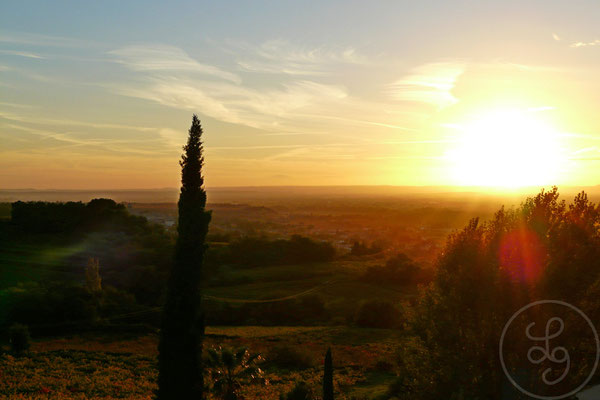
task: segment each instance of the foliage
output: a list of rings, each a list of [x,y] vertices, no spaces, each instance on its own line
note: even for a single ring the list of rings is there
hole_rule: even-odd
[[[373,328],[393,328],[398,326],[401,320],[400,313],[394,304],[383,300],[371,300],[363,303],[359,308],[354,318],[354,321],[357,326]]]
[[[245,348],[241,348],[237,350],[219,347],[209,349],[206,364],[209,370],[210,383],[212,392],[218,395],[224,400],[236,400],[240,398],[240,391],[243,382],[248,379],[253,380],[259,379],[264,374],[257,364],[263,359],[259,354],[252,354]]]
[[[16,323],[9,327],[9,340],[10,344],[11,352],[17,356],[23,355],[30,347],[30,342],[31,340],[29,331],[28,326]]]
[[[157,380],[156,335],[135,336],[108,331],[103,334],[91,333],[66,337],[55,336],[35,340],[29,353],[18,359],[6,353],[0,355],[0,373],[2,377],[0,388],[0,399],[46,399],[50,400],[69,399],[153,399]],[[390,331],[367,332],[363,329],[340,327],[217,327],[208,327],[205,341],[207,349],[216,346],[236,348],[245,346],[265,355],[274,342],[302,348],[315,354],[319,353],[333,342],[332,351],[336,354],[334,384],[336,388],[336,399],[347,400],[369,397],[379,391],[393,379],[391,375],[374,374],[370,373],[376,359],[393,357],[393,344],[398,343],[397,333]],[[320,365],[313,368],[299,370],[287,370],[268,367],[259,381],[244,379],[239,393],[245,400],[273,400],[290,391],[298,381],[304,380],[310,388],[321,390],[323,369]],[[205,394],[207,400],[217,400],[215,396],[207,390]],[[211,384],[207,376],[206,383]]]
[[[98,318],[98,306],[92,294],[79,284],[50,283],[46,285],[33,286],[21,291],[17,291],[13,296],[13,305],[9,312],[9,321],[27,324],[40,333],[63,333],[71,324],[79,327],[88,326]]]
[[[475,218],[461,231],[450,236],[445,250],[438,260],[437,272],[433,282],[421,295],[409,317],[408,328],[412,335],[399,350],[398,362],[400,371],[398,382],[390,388],[390,395],[408,399],[417,396],[424,399],[451,398],[500,398],[503,375],[497,353],[497,347],[504,324],[517,309],[535,300],[548,298],[566,301],[579,307],[594,320],[600,317],[597,298],[600,275],[600,219],[599,207],[589,202],[585,193],[580,193],[569,206],[558,200],[558,190],[554,188],[526,200],[519,208],[511,210],[500,209],[491,221],[482,224]],[[576,347],[594,348],[593,344],[570,343]],[[572,340],[579,335],[566,335]]]
[[[331,243],[315,241],[309,238],[298,235],[292,235],[290,239],[269,240],[264,238],[246,237],[241,238],[231,243],[227,248],[226,253],[221,255],[221,262],[226,263],[252,266],[303,264],[318,262],[324,262],[332,260],[335,255],[335,250]]]
[[[180,164],[182,169],[181,178],[181,190],[178,205],[178,234],[175,251],[175,260],[170,273],[160,332],[158,394],[159,399],[192,398],[202,398],[203,386],[203,377],[201,359],[204,324],[200,306],[203,257],[205,250],[205,241],[211,214],[205,211],[206,201],[206,193],[203,187],[202,167],[203,163],[202,130],[199,119],[194,115]]]
[[[288,392],[284,395],[280,395],[280,400],[315,400],[315,396],[312,389],[306,382],[301,380],[295,383],[294,387]]]
[[[39,281],[45,284],[61,282],[68,286],[75,282],[79,283],[92,276],[97,280],[93,268],[81,268],[88,260],[103,258],[102,279],[94,283],[109,285],[131,292],[141,304],[153,306],[162,302],[167,271],[172,261],[173,238],[162,226],[149,222],[143,217],[131,215],[125,205],[106,199],[95,199],[86,204],[79,203],[16,202],[12,208],[13,216],[9,222],[0,221],[0,255],[0,272],[12,278],[0,282],[3,289],[24,281]],[[93,274],[86,278],[86,271]]]
[[[142,313],[132,294],[109,286],[104,287],[100,292],[90,293],[83,285],[72,283],[51,283],[41,285],[33,285],[27,286],[22,289],[17,288],[12,295],[12,305],[8,314],[8,321],[28,324],[36,335],[54,335],[84,331],[90,328],[102,325],[116,317],[114,321],[122,323],[146,322],[147,314]]]
[[[414,285],[428,281],[429,279],[427,272],[416,263],[403,253],[400,253],[387,260],[385,266],[373,266],[368,268],[363,275],[363,279],[368,282],[379,284]]]
[[[145,218],[129,214],[125,206],[109,199],[93,199],[87,204],[80,202],[55,203],[51,202],[25,202],[19,201],[12,203],[11,212],[11,224],[16,227],[18,232],[30,234],[34,233],[41,234],[46,233],[73,235],[83,232],[103,230],[125,230],[131,232],[144,226],[147,222]]]
[[[8,354],[0,355],[0,371],[2,375],[2,383],[0,387],[0,399],[50,399],[54,400],[71,399],[152,399],[151,394],[156,382],[156,362],[154,356],[131,354],[125,354],[92,351],[56,350],[55,351],[31,352],[22,357],[16,358]]]
[[[361,241],[354,241],[351,248],[350,253],[353,256],[362,256],[376,254],[382,251],[382,246],[377,243],[372,243],[370,246]]]
[[[304,369],[312,367],[314,364],[313,356],[300,346],[284,345],[277,345],[268,353],[268,363],[277,367],[290,370],[293,369]]]

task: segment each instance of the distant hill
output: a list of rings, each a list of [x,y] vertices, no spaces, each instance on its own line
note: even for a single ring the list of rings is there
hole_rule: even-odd
[[[352,199],[361,200],[378,198],[387,201],[397,199],[421,200],[470,201],[500,203],[508,205],[517,204],[527,196],[533,195],[540,191],[540,187],[530,187],[504,191],[479,187],[437,186],[264,186],[266,187],[251,186],[247,187],[207,187],[209,203],[237,203],[266,204],[284,201],[294,202],[312,200],[330,200]],[[156,189],[113,189],[99,190],[31,189],[0,189],[0,202],[27,201],[89,201],[95,198],[111,198],[118,202],[153,203],[175,203],[178,197],[178,188],[158,188]],[[591,200],[600,201],[600,185],[595,186],[559,186],[563,198],[569,200],[577,193],[585,189]]]

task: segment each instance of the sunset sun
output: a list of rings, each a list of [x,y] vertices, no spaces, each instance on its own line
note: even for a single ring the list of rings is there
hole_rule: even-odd
[[[455,147],[448,153],[454,180],[459,184],[466,185],[514,188],[526,186],[545,185],[555,180],[563,162],[559,135],[554,127],[537,116],[536,112],[528,110],[495,110],[479,114],[466,123],[459,126],[460,133]]]

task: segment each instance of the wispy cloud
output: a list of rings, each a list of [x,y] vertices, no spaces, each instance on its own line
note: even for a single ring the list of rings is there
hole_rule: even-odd
[[[33,106],[25,104],[21,104],[8,102],[0,101],[0,105],[2,106],[14,108],[25,109],[29,109],[33,107]]]
[[[131,69],[137,71],[159,71],[188,72],[209,75],[229,81],[237,83],[241,82],[240,76],[211,65],[201,63],[194,59],[184,51],[177,47],[162,45],[146,45],[144,46],[130,46],[117,49],[109,52],[109,54],[115,57],[115,61],[122,64]]]
[[[19,32],[21,33],[13,32],[0,32],[0,42],[24,45],[40,46],[61,47],[86,47],[99,45],[91,40],[85,40],[74,38],[58,36],[44,35]]]
[[[350,47],[336,49],[325,47],[302,47],[294,46],[290,42],[282,40],[270,40],[258,46],[251,46],[246,44],[238,45],[246,54],[239,58],[237,62],[239,66],[248,71],[254,72],[296,75],[324,75],[332,72],[334,67],[343,64],[366,64],[366,58],[358,54],[354,48]]]
[[[555,33],[553,33],[552,36],[555,41],[559,41],[562,39]]]
[[[339,129],[353,128],[356,132],[362,126],[413,131],[415,127],[399,126],[399,116],[390,114],[386,110],[399,108],[387,99],[375,98],[369,100],[352,95],[344,77],[324,75],[329,68],[338,69],[337,63],[346,63],[368,65],[351,48],[335,52],[324,48],[309,50],[301,47],[293,48],[286,42],[276,41],[261,45],[257,53],[263,61],[269,61],[264,68],[254,68],[269,76],[267,80],[246,79],[242,82],[238,76],[225,67],[200,64],[181,49],[169,46],[139,46],[122,48],[109,53],[119,62],[138,73],[136,79],[104,86],[121,95],[148,100],[174,108],[196,111],[221,121],[265,130],[269,132],[311,132],[320,123],[326,123],[329,128],[335,126]],[[403,115],[403,125],[410,124],[411,116]],[[438,95],[446,89],[439,87],[427,90],[435,90]]]
[[[31,52],[22,51],[10,50],[0,50],[0,54],[11,55],[23,57],[28,58],[40,59],[44,59],[45,57],[39,55]]]
[[[420,102],[434,105],[439,108],[443,108],[453,104],[458,101],[451,92],[459,76],[464,72],[465,68],[464,64],[451,62],[441,62],[439,63],[431,63],[420,66],[414,69],[406,76],[388,86],[387,90],[393,99],[404,101]]]
[[[37,116],[34,117],[20,114],[0,111],[0,118],[12,121],[48,125],[71,126],[75,126],[99,129],[112,129],[129,130],[146,132],[149,131],[155,131],[156,128],[140,126],[128,125],[109,123],[102,123],[90,121],[85,121],[69,119],[59,119],[45,118]],[[20,106],[24,108],[28,106]]]
[[[158,103],[177,108],[193,110],[202,110],[202,114],[227,122],[241,124],[257,128],[272,128],[279,127],[283,119],[290,117],[293,112],[321,105],[328,102],[344,99],[347,95],[342,87],[317,83],[309,81],[302,81],[284,84],[278,89],[260,90],[236,85],[224,82],[200,81],[164,76],[154,76],[147,79],[146,83],[139,87],[129,87],[117,89],[120,94],[154,101]]]
[[[147,143],[148,139],[141,140],[129,139],[122,139],[102,138],[98,137],[92,138],[87,137],[83,138],[78,135],[77,132],[62,132],[51,129],[43,129],[22,125],[18,123],[13,123],[4,125],[7,130],[16,130],[28,133],[43,138],[40,140],[52,140],[59,144],[52,147],[44,146],[44,150],[54,150],[77,147],[89,147],[101,149],[113,153],[118,153],[134,155],[151,156],[160,153],[161,149],[144,149],[140,148],[139,143]],[[139,144],[137,146],[131,145],[135,143]]]
[[[570,47],[577,48],[582,47],[599,46],[600,44],[600,39],[597,39],[592,41],[586,42],[576,42],[571,44]]]

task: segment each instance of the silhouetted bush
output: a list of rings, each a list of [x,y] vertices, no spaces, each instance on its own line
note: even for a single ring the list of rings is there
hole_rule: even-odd
[[[316,262],[324,262],[332,260],[335,255],[335,249],[330,243],[315,241],[309,238],[297,235],[293,235],[289,240],[270,240],[263,238],[259,238],[245,237],[233,242],[227,247],[227,251],[221,255],[221,262],[233,264],[239,264],[249,266],[280,265],[301,264]]]
[[[267,358],[267,362],[278,367],[291,370],[296,369],[304,369],[312,367],[314,363],[312,355],[307,352],[300,346],[296,347],[289,345],[280,345],[273,348],[269,353]]]
[[[403,253],[400,253],[395,256],[387,260],[385,266],[377,266],[369,267],[365,272],[363,276],[364,280],[371,283],[382,284],[391,283],[401,285],[407,285],[428,282],[431,278],[431,274],[427,271],[423,269],[416,263]]]
[[[370,255],[378,253],[382,251],[382,247],[377,243],[372,243],[370,246],[361,241],[354,241],[350,251],[350,254],[354,256],[361,256]]]
[[[292,389],[288,393],[280,395],[280,400],[315,400],[316,398],[312,389],[305,381],[298,381]]]
[[[91,293],[82,285],[73,283],[57,282],[44,285],[32,285],[22,290],[13,290],[11,305],[8,315],[9,322],[28,324],[36,335],[47,335],[71,333],[90,329],[116,317],[114,322],[123,323],[156,323],[157,313],[138,313],[148,308],[139,306],[136,302],[134,296],[128,292],[107,286],[99,292]]]
[[[9,339],[11,352],[16,355],[19,356],[23,355],[30,347],[30,335],[28,327],[25,325],[16,323],[11,325],[9,329]]]
[[[395,368],[395,365],[391,362],[385,359],[379,359],[381,360],[377,360],[377,361],[373,367],[373,370],[378,372],[382,372],[389,373],[393,372]]]
[[[400,313],[396,307],[391,303],[387,301],[375,300],[371,300],[362,304],[356,313],[354,321],[357,326],[373,328],[392,328],[397,327],[400,323]]]

